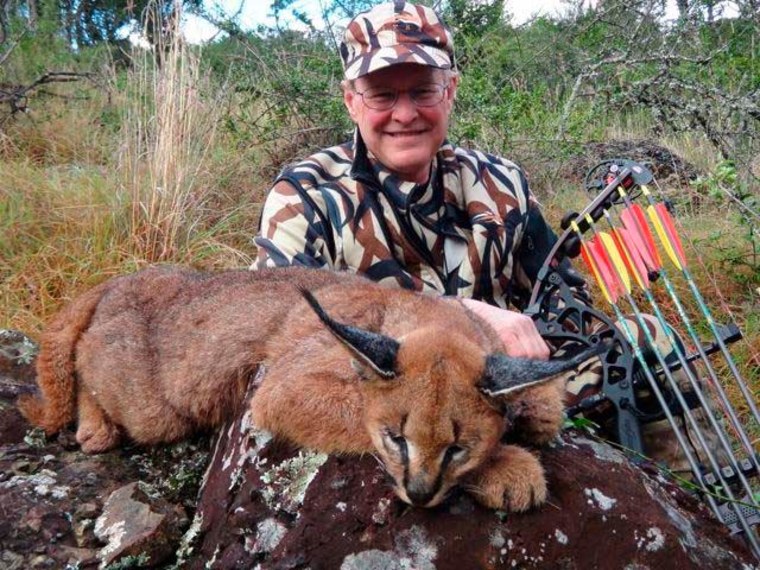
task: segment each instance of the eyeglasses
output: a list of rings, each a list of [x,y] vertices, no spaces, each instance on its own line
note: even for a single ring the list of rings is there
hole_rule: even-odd
[[[408,90],[397,90],[385,87],[375,87],[367,89],[363,92],[355,91],[357,95],[361,96],[365,105],[371,109],[376,110],[383,111],[392,109],[397,102],[400,94],[406,92],[417,107],[431,107],[436,105],[442,101],[449,84],[428,83]]]

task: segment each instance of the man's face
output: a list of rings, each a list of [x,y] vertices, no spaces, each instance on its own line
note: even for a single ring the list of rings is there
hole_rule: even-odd
[[[446,135],[456,89],[456,77],[447,78],[446,72],[427,66],[415,64],[398,64],[371,73],[354,80],[354,90],[344,89],[344,102],[352,119],[356,123],[369,150],[384,166],[403,179],[420,183],[427,181],[431,162]],[[394,108],[382,111],[369,108],[358,93],[377,86],[400,91]],[[417,106],[410,97],[408,91],[432,83],[448,85],[441,102],[429,107]]]

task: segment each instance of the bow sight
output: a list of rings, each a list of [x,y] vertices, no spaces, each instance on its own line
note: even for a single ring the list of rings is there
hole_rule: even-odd
[[[526,312],[534,318],[540,333],[562,353],[604,342],[610,347],[601,356],[602,385],[581,393],[567,411],[570,416],[583,413],[595,419],[602,417],[612,439],[639,454],[646,455],[643,434],[651,423],[667,420],[699,491],[720,521],[736,533],[743,533],[756,556],[760,559],[760,540],[755,529],[760,521],[760,456],[747,431],[750,424],[760,431],[760,415],[753,395],[737,368],[726,345],[742,338],[736,324],[718,325],[689,273],[684,252],[667,203],[655,199],[649,186],[659,187],[648,168],[629,160],[615,159],[602,162],[589,171],[584,187],[596,195],[583,211],[566,215],[561,224],[564,230],[541,268]],[[562,261],[581,255],[614,316],[589,306],[581,292],[567,283]],[[709,329],[708,340],[701,340],[661,259],[666,256],[679,274],[699,311],[702,328]],[[746,404],[748,420],[743,421],[725,392],[729,383],[737,387]],[[652,291],[661,288],[678,315],[678,322],[667,321]],[[730,378],[719,378],[710,357],[723,359]],[[652,336],[656,326],[667,336],[667,351]],[[654,234],[659,238],[660,248],[655,245]]]

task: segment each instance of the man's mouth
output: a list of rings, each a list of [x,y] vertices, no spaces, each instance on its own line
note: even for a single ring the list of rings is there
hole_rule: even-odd
[[[418,136],[424,134],[427,130],[408,130],[410,131],[390,132],[385,133],[394,138],[401,138]]]

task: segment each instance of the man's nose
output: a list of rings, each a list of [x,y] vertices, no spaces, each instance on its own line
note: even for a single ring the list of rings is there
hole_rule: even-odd
[[[415,119],[418,113],[417,107],[408,92],[402,92],[398,94],[398,98],[393,109],[393,118],[400,122],[410,122]]]

